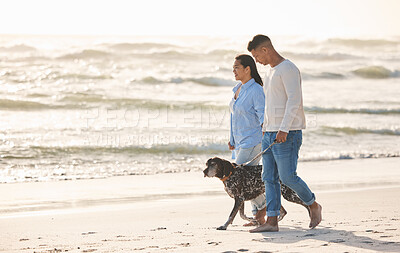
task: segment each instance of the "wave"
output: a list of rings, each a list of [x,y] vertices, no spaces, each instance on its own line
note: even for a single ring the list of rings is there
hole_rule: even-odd
[[[400,114],[400,109],[371,109],[365,108],[355,109],[335,108],[327,108],[319,107],[313,106],[315,107],[304,107],[304,108],[306,112],[315,113],[320,113],[331,114],[329,113],[336,114],[349,113],[358,114],[376,114],[383,115],[396,114]]]
[[[52,80],[59,80],[66,79],[71,80],[69,79],[76,80],[103,80],[112,79],[114,78],[110,75],[93,75],[76,73],[64,74],[57,73],[53,73],[53,76],[52,74],[48,75],[45,79]]]
[[[106,95],[86,93],[77,92],[66,94],[59,99],[53,104],[48,104],[34,101],[20,100],[0,99],[0,110],[35,110],[58,109],[86,109],[99,106],[127,107],[132,106],[136,108],[161,109],[165,108],[172,109],[190,109],[211,108],[217,110],[226,110],[228,105],[220,105],[204,102],[171,101],[121,97],[107,97]],[[400,109],[370,109],[366,108],[356,109],[334,108],[315,107],[304,107],[306,113],[335,114],[365,114],[388,115],[395,115],[400,114]],[[42,98],[51,97],[51,95],[35,93],[27,95],[27,97],[36,98]]]
[[[110,107],[128,107],[154,109],[173,109],[177,110],[182,109],[204,109],[206,108],[216,110],[226,110],[228,105],[217,105],[208,103],[200,102],[167,101],[159,100],[140,99],[130,98],[110,98],[102,95],[79,93],[75,93],[62,96],[55,104],[48,104],[39,102],[24,100],[20,100],[0,99],[0,110],[8,110],[12,111],[17,110],[29,111],[42,110],[73,109],[87,109],[100,106]],[[34,93],[26,96],[33,98],[43,98],[50,97],[50,95]]]
[[[233,50],[217,49],[215,50],[213,50],[207,53],[209,55],[216,56],[214,55],[221,56],[232,56],[232,57],[238,54],[238,51]]]
[[[303,157],[299,158],[299,161],[304,162],[326,161],[337,160],[358,159],[379,158],[385,158],[400,157],[400,152],[385,153],[373,152],[344,152],[340,153],[333,153],[330,155],[322,154],[324,155],[316,154],[303,154]]]
[[[171,83],[175,83],[177,84],[185,82],[191,82],[207,86],[233,86],[236,82],[233,81],[229,79],[227,79],[216,77],[209,77],[187,78],[177,77],[164,80],[158,79],[154,77],[150,76],[149,76],[139,80],[133,80],[133,82],[136,82],[148,84],[154,84]]]
[[[233,86],[236,82],[233,81],[229,79],[226,79],[214,77],[202,77],[200,78],[190,78],[186,80],[190,81],[207,86]]]
[[[88,49],[86,49],[78,53],[67,54],[62,56],[58,57],[58,59],[81,59],[100,58],[106,58],[111,56],[112,54],[109,53],[104,51],[98,50]]]
[[[303,80],[312,79],[342,79],[346,78],[346,76],[338,73],[328,72],[320,72],[322,73],[314,74],[302,73],[301,75]]]
[[[396,46],[400,44],[400,42],[398,41],[379,39],[370,39],[372,40],[366,39],[347,39],[331,38],[333,39],[329,39],[325,42],[332,44],[345,46],[358,48],[361,47],[371,47],[390,46]]]
[[[16,45],[8,47],[0,47],[0,52],[10,52],[14,53],[23,52],[31,52],[36,51],[36,48],[23,44],[18,44],[20,45]]]
[[[47,104],[38,102],[23,100],[0,99],[0,110],[18,111],[22,110],[26,111],[45,110],[69,109],[84,109],[88,107],[84,106],[77,104],[69,104],[65,105],[59,104]],[[34,95],[29,97],[48,97],[47,95],[37,94]]]
[[[81,93],[76,93],[63,96],[59,101],[59,102],[71,104],[75,106],[80,105],[85,109],[90,103],[104,105],[106,106],[109,105],[120,107],[124,106],[133,106],[139,108],[160,109],[164,108],[173,109],[191,109],[210,108],[218,110],[223,110],[227,109],[227,105],[217,105],[198,102],[199,103],[193,102],[172,101],[154,100],[145,99],[127,98],[111,98],[101,95]]]
[[[96,146],[66,146],[62,147],[58,146],[34,146],[15,148],[13,149],[18,151],[18,155],[16,152],[12,153],[8,152],[0,157],[5,160],[16,160],[29,158],[30,159],[41,158],[39,159],[66,157],[70,156],[76,159],[92,159],[95,157],[103,157],[107,155],[111,155],[115,157],[117,155],[126,155],[130,156],[135,155],[160,155],[159,159],[164,155],[169,157],[172,154],[194,156],[198,155],[215,156],[223,155],[228,157],[230,153],[225,144],[215,144],[202,145],[204,146],[185,144],[159,144],[146,147],[144,146]],[[385,152],[347,151],[345,152],[336,152],[308,153],[303,154],[299,161],[315,161],[336,160],[349,159],[372,158],[379,158],[400,157],[400,152]]]
[[[399,77],[400,76],[400,72],[398,71],[391,71],[388,69],[382,66],[367,66],[369,67],[365,67],[357,69],[351,72],[358,76],[365,78],[372,79],[383,79],[395,77]]]
[[[330,54],[314,53],[301,53],[287,52],[283,52],[282,54],[289,58],[292,58],[296,60],[309,60],[330,61],[336,61],[354,59],[361,59],[362,57],[354,55],[349,54],[337,53]]]
[[[362,128],[342,127],[334,127],[322,126],[324,127],[320,127],[325,131],[327,131],[337,133],[343,133],[347,135],[366,134],[372,134],[387,135],[391,135],[396,136],[400,135],[400,130],[384,129],[372,129]]]
[[[75,155],[83,157],[90,155],[96,156],[98,155],[102,156],[105,154],[126,154],[131,155],[148,154],[152,155],[161,154],[179,154],[196,155],[207,154],[211,155],[225,153],[229,153],[225,145],[213,144],[203,146],[191,145],[184,145],[172,144],[164,145],[154,145],[149,147],[139,146],[127,146],[123,147],[103,146],[68,146],[64,147],[54,146],[32,146],[21,149],[17,152],[24,153],[24,158],[27,156],[34,158],[56,157],[68,155]],[[20,155],[12,154],[1,155],[2,159],[24,159]]]
[[[117,50],[125,51],[140,50],[162,49],[169,48],[177,48],[178,46],[176,45],[160,43],[119,43],[110,45],[109,44],[109,48]]]
[[[28,110],[40,110],[53,109],[57,109],[64,108],[63,106],[55,105],[50,105],[37,102],[30,101],[14,100],[4,99],[0,99],[0,109],[3,110],[21,110],[19,109]]]

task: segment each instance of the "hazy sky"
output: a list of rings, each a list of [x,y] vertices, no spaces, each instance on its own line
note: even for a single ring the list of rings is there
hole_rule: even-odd
[[[297,35],[330,37],[339,36],[363,36],[376,37],[400,35],[400,0],[245,0],[241,1],[233,0],[200,0],[196,1],[186,0],[95,0],[1,0],[0,34],[109,34],[132,35],[252,35],[256,33],[263,33],[272,35]]]

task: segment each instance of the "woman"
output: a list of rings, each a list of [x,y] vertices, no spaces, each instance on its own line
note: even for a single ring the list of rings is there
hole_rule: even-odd
[[[242,164],[251,160],[261,152],[262,126],[264,115],[265,99],[262,80],[257,70],[255,62],[251,56],[243,54],[236,57],[233,67],[233,71],[236,80],[241,81],[233,89],[234,95],[230,103],[230,110],[231,114],[230,123],[230,140],[228,143],[229,149],[232,150],[232,157],[237,164]],[[266,202],[265,195],[263,194],[251,201],[253,214],[260,224],[265,224],[266,206]],[[248,165],[259,165],[260,157]],[[257,225],[254,223],[249,223],[244,226]]]

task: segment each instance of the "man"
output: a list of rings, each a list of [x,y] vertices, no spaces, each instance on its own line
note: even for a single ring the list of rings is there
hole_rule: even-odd
[[[279,211],[281,206],[280,196],[281,196],[279,179],[286,185],[295,191],[305,204],[309,206],[311,219],[309,227],[313,229],[322,221],[322,208],[315,200],[315,196],[311,191],[307,185],[296,173],[298,156],[298,152],[302,143],[302,129],[305,129],[305,117],[303,107],[301,83],[300,73],[297,67],[290,61],[282,57],[274,48],[269,37],[262,35],[257,35],[248,44],[248,50],[258,62],[264,65],[270,65],[264,80],[265,108],[263,130],[262,151],[268,147],[275,141],[278,143],[274,145],[262,156],[263,162],[263,169],[262,178],[265,185],[267,206],[267,221],[261,226],[249,231],[252,232],[274,232],[279,231],[278,222]]]

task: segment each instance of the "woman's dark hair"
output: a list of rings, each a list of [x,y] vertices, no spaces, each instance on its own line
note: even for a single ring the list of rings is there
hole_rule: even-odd
[[[256,67],[256,64],[254,60],[250,55],[243,54],[236,57],[235,56],[235,60],[237,60],[241,62],[239,63],[245,67],[245,69],[248,65],[250,67],[251,75],[252,78],[254,78],[254,80],[262,86],[263,86],[263,83],[261,78]]]

